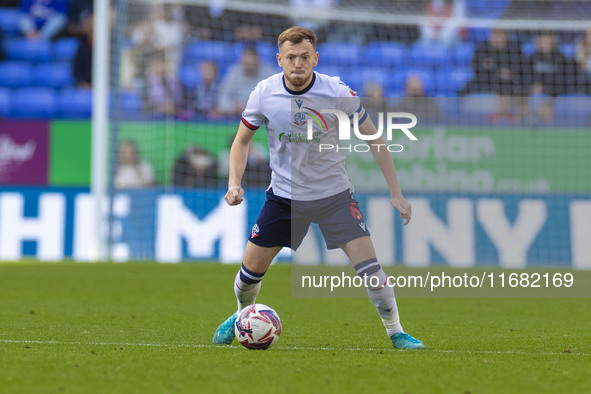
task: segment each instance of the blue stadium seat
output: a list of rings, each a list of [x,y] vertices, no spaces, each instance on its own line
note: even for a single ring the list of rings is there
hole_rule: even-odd
[[[35,76],[35,86],[56,88],[60,89],[65,87],[69,87],[73,85],[74,81],[72,73],[72,67],[70,63],[64,62],[58,62],[54,63],[44,63],[37,66],[34,72]]]
[[[535,42],[528,42],[521,45],[521,48],[523,55],[528,56],[529,56],[535,53],[536,51],[536,46]]]
[[[499,18],[503,15],[507,8],[511,0],[489,0],[485,1],[479,0],[468,0],[465,2],[468,17],[478,18],[495,19]]]
[[[468,29],[469,33],[469,40],[477,44],[483,42],[487,41],[489,37],[490,29],[488,28],[470,28]]]
[[[188,44],[185,49],[183,62],[188,65],[194,64],[206,60],[215,60],[220,66],[232,60],[232,49],[231,45],[223,41],[200,41]]]
[[[353,90],[359,92],[363,91],[364,81],[362,69],[351,68],[351,69],[343,70],[340,74],[336,74],[336,76],[339,76],[341,80]]]
[[[4,48],[7,60],[20,60],[32,62],[43,62],[51,60],[51,43],[48,41],[37,39],[39,40],[28,40],[24,38],[9,38],[4,40]]]
[[[10,90],[6,88],[0,88],[0,116],[4,117],[9,116],[10,116],[12,107],[12,99]]]
[[[59,93],[58,98],[58,103],[60,116],[66,118],[88,118],[91,116],[92,106],[92,91],[89,89],[66,89]]]
[[[576,53],[577,45],[576,43],[562,43],[564,44],[559,44],[559,49],[566,58],[572,59],[574,58]]]
[[[413,69],[401,70],[402,71],[393,73],[392,77],[393,78],[389,79],[390,83],[387,87],[388,90],[399,91],[404,91],[405,89],[406,80],[411,76],[416,76],[422,81],[426,96],[432,95],[434,91],[434,77],[433,73],[428,70],[416,68]]]
[[[319,64],[315,69],[317,72],[331,76],[337,76],[345,78],[344,75],[347,74],[347,70],[343,67],[333,66],[324,65],[319,60]],[[347,82],[346,79],[345,82]]]
[[[419,42],[412,45],[409,54],[409,59],[412,66],[423,67],[428,66],[437,67],[450,65],[452,61],[448,47],[444,45],[436,43],[429,43]]]
[[[406,63],[407,52],[406,48],[403,44],[395,42],[374,42],[366,45],[365,56],[365,64],[369,66],[399,67]]]
[[[266,63],[276,64],[276,60],[277,48],[276,46],[264,41],[256,41],[255,46],[259,59]],[[236,63],[240,61],[242,53],[249,44],[242,42],[234,44],[233,51],[233,61]]]
[[[26,88],[18,89],[14,94],[12,114],[17,117],[36,118],[50,118],[57,114],[57,102],[54,90],[49,88],[44,88],[37,87],[33,88]]]
[[[76,38],[63,38],[58,40],[53,43],[52,54],[54,60],[59,61],[70,61],[74,58],[78,48],[79,44],[79,40]]]
[[[459,67],[440,71],[435,74],[435,79],[434,83],[435,87],[435,94],[438,95],[455,96],[474,76],[473,70],[469,67]]]
[[[15,35],[20,32],[19,21],[20,13],[18,9],[12,8],[0,8],[0,29],[6,36]]]
[[[0,86],[15,88],[30,86],[32,84],[34,75],[32,66],[28,62],[6,61],[4,62],[0,62]]]
[[[142,98],[140,94],[135,92],[120,92],[119,102],[120,114],[123,119],[136,118],[142,115],[143,109],[143,102]]]
[[[196,87],[201,81],[201,74],[199,68],[199,66],[195,64],[196,65],[191,65],[181,66],[178,73],[179,81],[187,88],[191,89]]]
[[[460,43],[454,46],[452,50],[453,52],[454,63],[457,65],[466,66],[471,64],[475,51],[475,47],[474,43],[468,42]]]
[[[362,88],[367,84],[371,83],[375,83],[381,85],[383,89],[390,85],[390,81],[393,71],[387,68],[377,67],[365,67],[360,70],[360,74],[362,78],[363,84]]]
[[[353,43],[337,42],[327,43],[320,45],[318,51],[321,55],[319,62],[324,65],[345,66],[358,65],[361,60],[361,49],[359,45]]]

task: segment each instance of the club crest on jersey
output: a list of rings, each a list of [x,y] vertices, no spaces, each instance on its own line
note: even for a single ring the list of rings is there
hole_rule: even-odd
[[[259,225],[255,223],[251,231],[251,238],[254,238],[258,237],[258,234],[260,230]]]
[[[298,126],[302,126],[306,124],[307,120],[306,114],[302,112],[298,112],[294,114],[294,121],[293,123]]]

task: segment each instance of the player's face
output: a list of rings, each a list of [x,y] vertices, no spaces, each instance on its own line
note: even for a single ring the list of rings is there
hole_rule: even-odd
[[[277,56],[279,66],[283,68],[285,80],[294,88],[304,88],[310,82],[312,77],[313,67],[317,65],[318,61],[318,54],[315,50],[314,46],[308,41],[305,40],[297,44],[294,44],[287,40],[281,47]]]

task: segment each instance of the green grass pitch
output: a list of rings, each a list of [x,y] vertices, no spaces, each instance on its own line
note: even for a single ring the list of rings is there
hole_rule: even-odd
[[[258,300],[275,308],[282,319],[283,333],[276,347],[266,351],[250,351],[238,345],[215,347],[210,344],[214,329],[236,308],[231,284],[238,267],[218,264],[190,264],[168,265],[149,263],[116,264],[36,263],[1,263],[0,271],[0,393],[217,393],[410,393],[589,392],[591,379],[591,299],[399,299],[399,306],[404,329],[420,339],[428,346],[424,351],[405,351],[392,349],[375,310],[367,299],[296,299],[290,297],[290,266],[274,265],[266,276]]]

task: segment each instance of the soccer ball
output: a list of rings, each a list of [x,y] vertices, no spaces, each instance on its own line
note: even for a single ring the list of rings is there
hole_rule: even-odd
[[[239,313],[235,322],[235,335],[239,342],[245,347],[249,349],[268,349],[277,341],[281,334],[281,322],[277,313],[271,308],[262,304],[255,304],[244,308]]]

